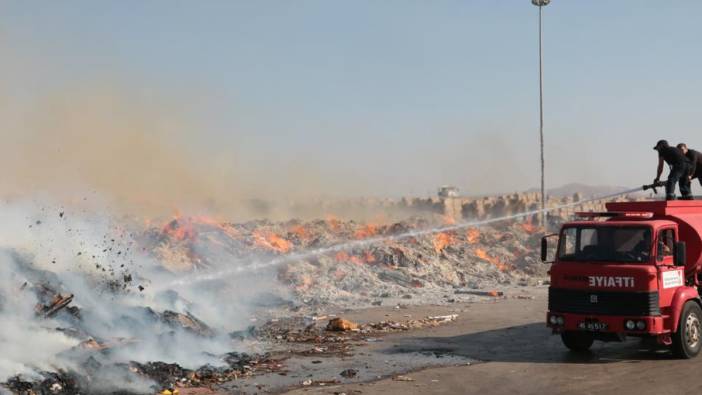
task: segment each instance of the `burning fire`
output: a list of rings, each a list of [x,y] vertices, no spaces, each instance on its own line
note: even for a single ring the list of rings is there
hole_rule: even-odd
[[[533,223],[533,221],[529,219],[522,223],[520,225],[524,231],[531,234],[535,233],[539,231],[539,227]]]
[[[447,215],[443,215],[442,217],[442,221],[444,225],[454,225],[456,224],[456,220],[453,216]]]
[[[357,230],[354,234],[354,238],[359,239],[365,239],[376,235],[378,231],[378,229],[377,225],[373,224],[368,224],[363,227]]]
[[[435,251],[438,253],[442,252],[445,248],[454,243],[454,238],[452,234],[446,233],[439,233],[434,236],[433,244]]]
[[[269,231],[256,230],[253,233],[254,244],[259,247],[267,249],[281,253],[288,253],[292,249],[293,245],[291,242]]]
[[[332,215],[327,215],[326,218],[326,222],[328,226],[333,232],[338,233],[341,229],[341,222],[339,219]]]
[[[466,239],[469,244],[476,244],[479,240],[480,235],[480,231],[476,228],[469,228],[467,231],[466,235]]]
[[[365,251],[363,256],[359,256],[350,254],[344,251],[340,251],[335,254],[335,260],[338,262],[348,262],[353,263],[359,265],[368,264],[373,264],[376,260],[375,255],[374,257],[370,251]]]
[[[195,239],[197,234],[194,228],[193,223],[191,218],[179,218],[177,217],[171,221],[166,224],[162,229],[162,234],[167,237],[178,241],[193,240]]]
[[[302,225],[296,225],[292,227],[291,227],[289,231],[292,234],[296,236],[300,240],[306,241],[311,239],[311,235],[308,229]]]
[[[222,231],[230,237],[235,238],[240,236],[240,232],[230,225],[221,222],[213,218],[205,216],[195,216],[185,217],[177,214],[172,220],[162,227],[162,234],[170,239],[178,241],[193,241],[197,239],[198,233],[197,227],[206,226],[212,228],[216,228]]]
[[[314,285],[314,281],[312,277],[308,275],[303,275],[299,277],[299,282],[296,286],[296,290],[302,292],[303,292],[309,289]]]
[[[495,266],[497,269],[503,272],[511,269],[511,266],[500,261],[499,258],[489,256],[485,250],[476,247],[475,251],[475,255],[479,258],[488,262]]]

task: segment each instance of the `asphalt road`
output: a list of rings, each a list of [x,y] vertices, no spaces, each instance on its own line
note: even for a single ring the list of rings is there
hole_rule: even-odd
[[[457,322],[446,326],[412,332],[385,340],[384,348],[377,351],[386,354],[426,352],[442,355],[461,356],[477,361],[467,365],[432,368],[405,374],[414,381],[398,381],[392,378],[386,378],[373,382],[314,388],[302,388],[289,392],[293,394],[453,394],[599,394],[635,395],[648,394],[689,394],[702,392],[702,356],[693,360],[677,360],[665,349],[650,349],[637,339],[631,339],[623,343],[608,343],[596,342],[590,355],[575,355],[566,350],[558,337],[551,334],[544,324],[547,299],[545,290],[535,290],[535,300],[508,299],[494,303],[471,304],[467,307]]]

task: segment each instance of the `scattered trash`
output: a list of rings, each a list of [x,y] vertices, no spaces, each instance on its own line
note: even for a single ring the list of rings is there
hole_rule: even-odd
[[[190,313],[188,312],[182,314],[167,310],[160,315],[163,322],[173,327],[179,327],[204,337],[211,337],[215,335],[215,332],[204,323]]]
[[[340,373],[341,376],[347,378],[353,378],[357,376],[358,374],[358,370],[354,369],[346,369]]]
[[[433,321],[437,321],[441,323],[453,321],[457,319],[458,318],[458,314],[449,314],[451,315],[435,316],[431,316],[427,317],[427,319]]]
[[[330,320],[326,328],[327,331],[349,331],[358,329],[358,324],[352,322],[341,318],[335,318]]]
[[[31,281],[20,277],[16,287],[22,292],[33,293],[32,306],[38,319],[46,320],[46,326],[76,341],[70,352],[86,356],[75,373],[37,371],[30,382],[18,377],[8,379],[4,386],[16,393],[29,390],[39,393],[91,393],[78,385],[95,379],[90,374],[116,365],[105,356],[153,339],[168,347],[178,348],[181,335],[209,342],[222,337],[243,341],[269,341],[281,346],[287,343],[296,343],[289,353],[319,358],[351,355],[358,344],[380,342],[385,334],[443,325],[457,320],[458,314],[433,315],[420,319],[386,320],[360,324],[324,312],[383,305],[403,310],[410,304],[453,303],[456,299],[446,293],[455,288],[455,294],[502,297],[503,291],[480,291],[503,284],[535,284],[536,278],[547,270],[535,256],[540,240],[540,230],[526,223],[501,223],[484,227],[394,238],[400,234],[428,229],[437,225],[426,218],[411,218],[384,226],[337,220],[274,222],[264,220],[233,224],[202,218],[177,217],[166,224],[151,224],[129,236],[134,245],[120,245],[110,236],[103,237],[103,244],[81,241],[68,251],[76,262],[75,273],[86,270],[89,285],[101,280],[100,290],[118,303],[124,294],[129,298],[129,305],[120,305],[126,312],[117,319],[136,329],[130,335],[91,332],[94,320],[112,307],[93,304],[90,296],[75,295],[83,288],[65,289],[54,272],[42,270]],[[235,257],[244,262],[265,261],[289,254],[275,266],[274,275],[285,296],[275,300],[270,311],[280,308],[295,315],[294,319],[276,317],[267,322],[269,315],[249,316],[251,327],[219,334],[220,324],[214,319],[211,326],[200,318],[209,317],[216,304],[203,306],[182,299],[175,288],[162,290],[163,284],[132,270],[130,250],[144,252],[158,272],[178,275],[184,282],[194,275],[217,273],[223,257]],[[218,363],[196,367],[156,361],[141,363],[125,360],[117,368],[157,383],[153,391],[173,395],[186,388],[205,387],[269,372],[283,374],[283,361],[264,354],[227,353],[226,349],[220,354],[208,354]],[[73,214],[67,218],[61,210],[59,217],[67,232],[80,232],[75,225],[69,227]],[[32,220],[33,231],[50,230],[51,223]],[[58,262],[54,250],[45,254],[41,264]],[[339,380],[319,381],[308,379],[302,385],[329,385]],[[348,369],[341,372],[343,378],[357,377],[358,370]],[[365,238],[386,237],[383,243],[361,243]],[[165,293],[163,303],[149,303]],[[337,248],[353,240],[348,248]]]
[[[504,292],[500,291],[491,290],[491,291],[466,290],[457,290],[456,289],[455,294],[466,294],[479,296],[500,297],[504,296]]]
[[[537,256],[542,230],[528,221],[504,222],[473,228],[391,239],[394,235],[446,225],[443,217],[422,218],[414,217],[390,224],[372,224],[334,219],[311,221],[272,222],[264,220],[238,224],[218,223],[208,219],[177,217],[165,226],[154,227],[145,239],[145,246],[166,269],[175,272],[188,272],[212,267],[222,252],[236,251],[242,259],[255,258],[261,254],[282,255],[293,252],[300,253],[300,258],[282,262],[278,270],[278,281],[291,289],[304,305],[315,306],[331,305],[356,308],[384,305],[378,299],[395,298],[414,304],[427,302],[425,294],[437,289],[478,287],[483,289],[500,284],[534,284],[546,276],[547,267],[541,264]],[[389,237],[385,242],[351,245],[348,249],[326,248],[340,246],[351,241],[360,241],[373,237]],[[310,255],[305,251],[320,251]],[[374,290],[371,296],[366,290]],[[506,201],[498,205],[510,204]]]

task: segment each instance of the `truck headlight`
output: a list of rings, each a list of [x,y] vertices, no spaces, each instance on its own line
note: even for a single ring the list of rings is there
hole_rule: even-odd
[[[625,323],[625,325],[626,329],[630,330],[634,330],[636,327],[636,323],[632,320],[627,320]]]
[[[558,316],[557,319],[557,324],[559,325],[563,325],[564,323],[564,318],[560,316]]]
[[[636,324],[636,328],[639,330],[644,330],[646,329],[646,325],[645,321],[638,321]]]
[[[558,320],[556,316],[555,315],[551,315],[549,319],[549,321],[552,325],[556,325],[558,324]]]

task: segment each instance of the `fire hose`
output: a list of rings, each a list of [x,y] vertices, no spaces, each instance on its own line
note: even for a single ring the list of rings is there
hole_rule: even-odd
[[[642,190],[645,191],[652,189],[655,195],[656,193],[657,195],[657,188],[662,187],[664,187],[666,183],[666,181],[657,181],[651,184],[643,185]]]
[[[460,223],[426,229],[420,229],[392,235],[381,236],[360,240],[355,240],[339,244],[306,251],[302,251],[277,257],[267,262],[259,262],[241,267],[230,268],[212,273],[204,273],[180,279],[164,286],[170,287],[222,278],[247,270],[254,270],[270,266],[275,266],[285,262],[308,259],[317,256],[366,246],[391,240],[398,240],[411,237],[418,237],[443,232],[454,231],[471,227],[477,227],[504,221],[528,217],[536,214],[580,206],[588,203],[606,200],[620,196],[651,189],[657,194],[657,188],[665,185],[666,181],[659,181],[654,183],[635,188],[606,195],[594,197],[543,209],[536,209],[504,216]]]

